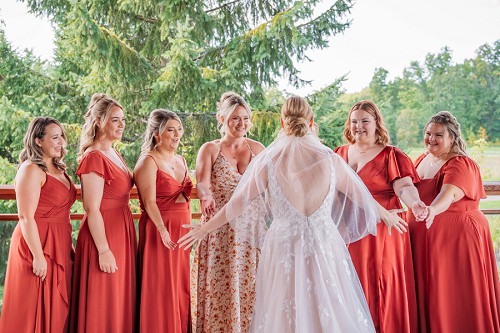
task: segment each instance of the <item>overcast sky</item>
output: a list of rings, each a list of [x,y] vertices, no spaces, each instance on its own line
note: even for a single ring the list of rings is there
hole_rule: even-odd
[[[500,0],[358,0],[350,15],[353,24],[343,34],[333,38],[328,49],[308,52],[312,62],[297,64],[302,73],[302,78],[313,81],[312,86],[296,90],[285,84],[280,85],[281,89],[302,95],[323,88],[344,74],[348,74],[348,79],[343,85],[347,92],[357,92],[368,85],[376,67],[382,67],[388,70],[391,78],[401,75],[403,68],[409,65],[412,60],[423,61],[428,53],[437,53],[445,46],[450,47],[453,53],[453,62],[461,62],[467,58],[472,58],[480,45],[487,43],[491,44],[500,38]],[[45,59],[51,59],[54,48],[52,27],[46,18],[37,18],[28,13],[25,5],[14,0],[0,0],[0,17],[5,23],[4,27],[7,38],[13,46],[21,50],[25,48],[33,49],[34,53]]]

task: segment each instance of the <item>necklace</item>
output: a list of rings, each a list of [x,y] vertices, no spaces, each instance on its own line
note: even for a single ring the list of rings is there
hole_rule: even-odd
[[[356,146],[355,144],[351,145],[353,146],[354,150],[361,154],[365,154],[369,151],[375,148],[376,147],[377,147],[376,145],[369,148],[364,151],[359,150]]]
[[[446,153],[444,153],[435,157],[433,156],[431,157],[432,159],[430,163],[430,166],[433,167],[441,164],[444,161],[441,158],[446,155],[448,154]]]

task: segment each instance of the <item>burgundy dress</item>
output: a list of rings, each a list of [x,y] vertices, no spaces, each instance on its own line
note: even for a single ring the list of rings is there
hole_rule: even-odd
[[[105,179],[103,195],[100,208],[103,219],[108,244],[116,260],[118,270],[114,273],[105,273],[100,270],[98,252],[89,229],[86,213],[83,219],[77,239],[71,314],[71,332],[132,332],[135,326],[136,300],[136,254],[137,248],[136,233],[129,204],[130,191],[133,185],[132,175],[116,165],[99,151],[92,151],[84,155],[77,170],[77,175],[88,174],[93,172]],[[92,195],[83,189],[83,195]]]
[[[388,230],[384,223],[378,223],[377,228],[377,236],[370,235],[348,246],[349,251],[364,291],[377,332],[417,332],[417,312],[414,276],[409,233],[401,234],[394,230],[388,236]],[[382,151],[357,172],[377,202],[387,210],[403,208],[393,189],[393,181],[409,176],[414,182],[419,179],[410,158],[395,146],[386,146]],[[335,151],[347,162],[348,145],[339,147]],[[400,212],[399,217],[405,218],[405,214]]]
[[[47,265],[47,274],[44,282],[32,273],[32,255],[22,235],[20,224],[17,225],[12,235],[5,284],[2,313],[0,321],[0,332],[66,332],[68,328],[68,321],[73,263],[72,227],[70,223],[70,209],[76,198],[76,190],[69,177],[65,174],[70,183],[69,189],[64,183],[47,174],[46,181],[41,189],[38,205],[34,216]]]
[[[168,332],[185,333],[191,331],[190,286],[190,251],[177,247],[173,250],[168,249],[163,243],[159,232],[147,214],[141,199],[141,206],[142,212],[139,224],[139,256],[140,294],[139,298],[140,306],[140,332]],[[190,230],[181,226],[191,223],[190,196],[193,185],[187,171],[181,184],[167,173],[158,169],[156,173],[156,203],[159,209],[164,223],[174,243]],[[183,196],[188,201],[175,203],[179,196]]]

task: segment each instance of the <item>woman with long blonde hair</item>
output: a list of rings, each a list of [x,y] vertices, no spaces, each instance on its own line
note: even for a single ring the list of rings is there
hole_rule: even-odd
[[[130,191],[133,185],[132,175],[120,153],[112,147],[115,141],[121,140],[125,126],[124,111],[120,104],[106,94],[99,93],[93,95],[86,113],[81,135],[79,164],[77,172],[81,179],[83,204],[85,212],[77,239],[71,317],[71,332],[132,332],[135,326],[136,300],[136,254],[137,246],[135,229],[129,205]]]

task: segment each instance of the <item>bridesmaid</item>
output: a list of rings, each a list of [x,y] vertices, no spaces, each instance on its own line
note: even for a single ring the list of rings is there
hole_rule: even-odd
[[[111,145],[122,138],[125,122],[123,109],[118,103],[107,95],[99,93],[92,96],[85,118],[80,143],[80,151],[81,157],[77,171],[81,179],[83,204],[86,213],[82,221],[77,241],[73,288],[72,293],[71,332],[132,332],[135,324],[136,284],[136,233],[129,205],[130,191],[133,185],[132,176],[120,154]]]
[[[381,211],[381,219],[387,224],[387,228],[382,224],[378,224],[376,237],[369,235],[363,239],[349,245],[349,251],[363,288],[377,332],[415,332],[417,327],[417,313],[410,240],[408,233],[402,233],[407,225],[403,219],[401,200],[422,218],[426,213],[426,209],[413,183],[418,181],[412,162],[401,150],[389,144],[389,135],[385,128],[380,110],[373,102],[365,100],[355,103],[349,112],[344,131],[344,137],[350,144],[338,147],[335,151],[356,171],[380,206],[390,211],[400,211],[398,215],[391,216]],[[396,230],[401,233],[390,233],[395,222]]]
[[[488,220],[478,207],[480,199],[485,197],[479,166],[467,156],[464,142],[461,137],[460,126],[455,117],[447,111],[441,111],[433,116],[424,128],[424,142],[427,152],[418,157],[415,163],[421,181],[417,184],[417,188],[424,202],[429,205],[429,212],[425,223],[416,221],[413,215],[409,213],[409,221],[418,297],[420,332],[468,332],[483,333],[500,332],[500,287],[496,262]]]
[[[197,282],[197,291],[193,296],[193,304],[197,304],[194,313],[194,324],[196,332],[231,332],[235,333],[248,331],[255,298],[255,276],[258,258],[255,249],[245,248],[234,241],[234,231],[229,225],[225,225],[201,241],[196,251],[193,270],[193,280]],[[205,143],[199,150],[196,163],[197,188],[203,215],[200,223],[205,222],[227,203],[251,160],[265,148],[262,144],[245,137],[251,126],[251,110],[246,101],[239,95],[233,92],[226,92],[221,97],[218,107],[217,118],[219,122],[222,139]]]
[[[185,159],[176,153],[183,134],[182,122],[174,112],[159,109],[151,112],[149,118],[141,155],[134,171],[134,176],[139,193],[142,212],[139,224],[139,233],[140,309],[140,332],[174,332],[185,333],[191,331],[190,301],[190,253],[176,248],[176,241],[189,231],[181,226],[191,223],[190,196],[193,185],[189,175]]]
[[[66,332],[68,328],[69,307],[73,258],[74,254],[72,243],[70,217],[70,209],[76,198],[76,189],[65,171],[66,167],[62,160],[65,155],[66,136],[62,126],[57,120],[49,117],[37,117],[31,121],[24,139],[24,148],[20,155],[20,164],[15,180],[15,187],[19,221],[12,235],[5,284],[2,314],[0,321],[0,332]]]

